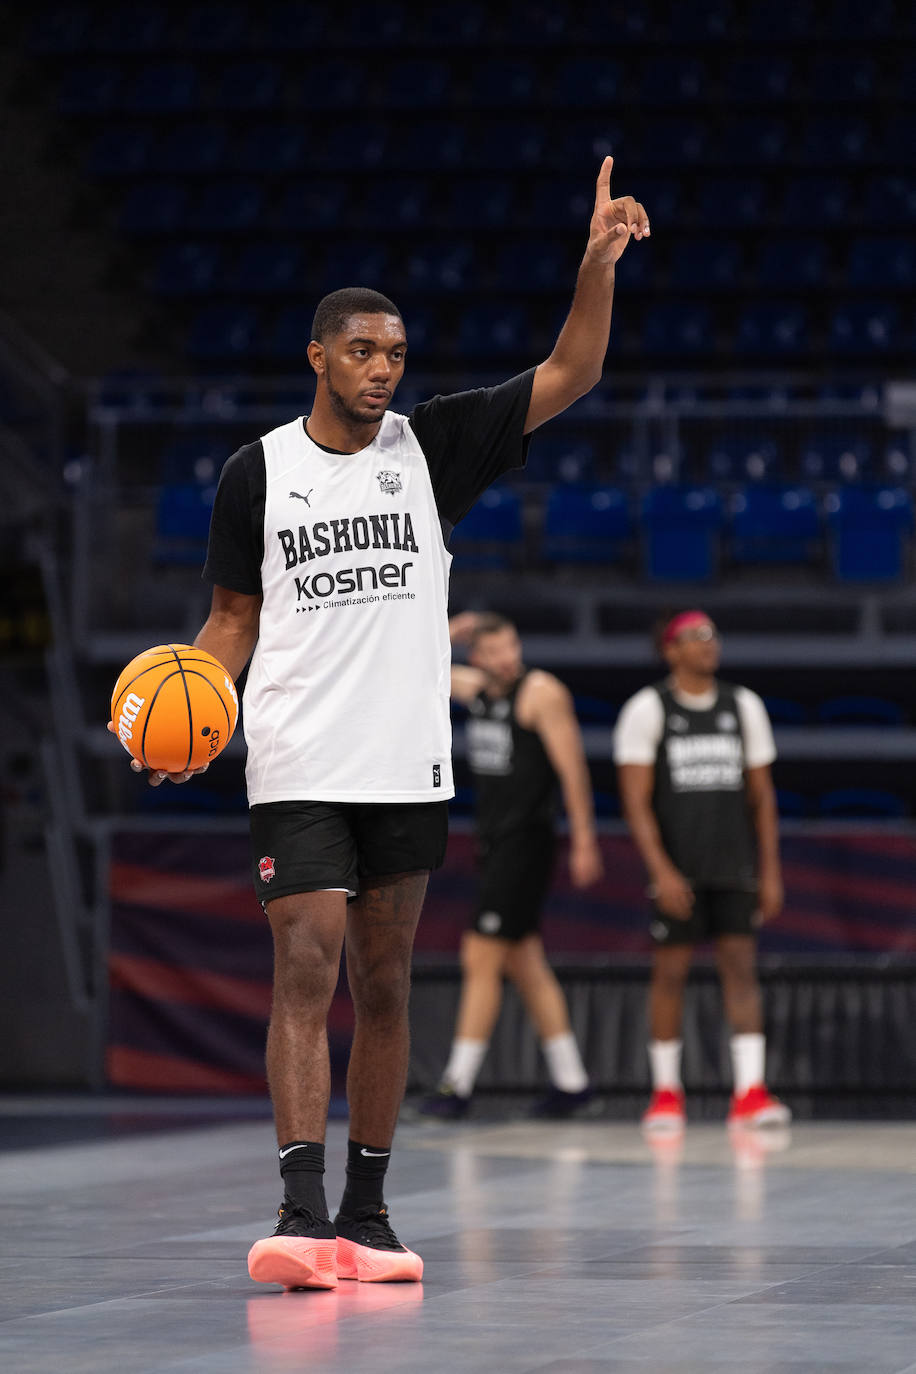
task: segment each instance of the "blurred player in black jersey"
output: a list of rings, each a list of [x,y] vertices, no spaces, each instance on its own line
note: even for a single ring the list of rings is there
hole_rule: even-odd
[[[538,1032],[552,1084],[551,1092],[533,1108],[537,1116],[568,1117],[590,1098],[588,1079],[571,1027],[565,996],[546,958],[538,925],[554,868],[557,795],[561,791],[570,829],[570,871],[575,886],[586,887],[602,877],[602,862],[595,832],[592,791],[580,733],[569,690],[550,673],[525,668],[517,629],[501,615],[467,613],[450,620],[452,643],[468,640],[470,665],[452,667],[452,697],[468,706],[468,760],[475,780],[480,886],[472,923],[461,944],[462,990],[455,1036],[439,1088],[420,1107],[424,1114],[456,1119],[464,1116],[500,1010],[504,978],[513,981]]]

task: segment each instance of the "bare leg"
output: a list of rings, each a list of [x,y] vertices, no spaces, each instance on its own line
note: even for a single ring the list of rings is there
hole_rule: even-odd
[[[274,978],[273,1003],[267,1041],[267,1070],[279,1144],[294,1140],[324,1141],[330,1092],[330,1075],[327,1035],[327,1016],[337,982],[346,917],[346,894],[334,891],[319,891],[278,898],[268,903],[267,912],[274,942]]]
[[[468,931],[463,936],[461,950],[462,985],[454,1038],[485,1042],[489,1041],[501,1008],[503,975],[511,946],[508,941]]]
[[[681,1035],[684,991],[694,948],[690,945],[675,945],[668,947],[657,947],[654,952],[649,998],[650,1039],[654,1041],[667,1041],[678,1040]]]
[[[383,1148],[391,1144],[406,1084],[409,1050],[408,1006],[412,945],[428,882],[427,871],[379,877],[366,882],[359,899],[349,907],[346,938],[348,978],[355,1011],[355,1027],[347,1080],[351,1139]]]
[[[506,963],[506,973],[515,985],[542,1041],[570,1030],[568,1007],[561,986],[547,960],[540,935],[532,934],[511,946]]]
[[[751,935],[727,935],[719,937],[716,943],[716,956],[726,1017],[734,1035],[761,1033],[763,1029],[762,1000],[756,969],[756,938]]]

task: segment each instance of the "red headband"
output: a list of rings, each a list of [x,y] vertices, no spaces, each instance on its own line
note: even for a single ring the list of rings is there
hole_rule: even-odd
[[[666,646],[674,642],[684,631],[703,625],[710,624],[709,617],[700,610],[688,610],[674,617],[666,626],[662,635],[662,644]]]

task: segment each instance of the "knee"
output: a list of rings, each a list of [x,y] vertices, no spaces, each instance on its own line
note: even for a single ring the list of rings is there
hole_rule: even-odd
[[[678,996],[682,993],[686,982],[689,970],[689,963],[680,960],[676,962],[656,962],[652,971],[652,988],[664,995]]]
[[[274,957],[274,998],[294,1000],[302,1006],[329,1006],[337,985],[339,970],[339,953],[324,947],[321,941],[305,930],[289,929],[275,932]]]
[[[410,961],[396,958],[387,958],[369,964],[348,966],[348,976],[355,1014],[360,1017],[381,1021],[397,1019],[406,1014],[410,988]]]
[[[461,948],[461,967],[464,976],[479,979],[502,979],[507,959],[505,942],[470,932],[463,940]]]

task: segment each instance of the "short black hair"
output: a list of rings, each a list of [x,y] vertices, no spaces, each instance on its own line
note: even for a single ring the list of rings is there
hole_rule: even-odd
[[[470,644],[472,649],[483,636],[499,632],[507,628],[516,629],[512,621],[502,614],[497,612],[484,612],[479,614],[470,637]]]
[[[386,314],[402,318],[400,310],[390,299],[373,289],[360,287],[349,287],[339,289],[327,295],[318,303],[312,323],[311,340],[321,343],[342,331],[348,318],[356,314]]]

